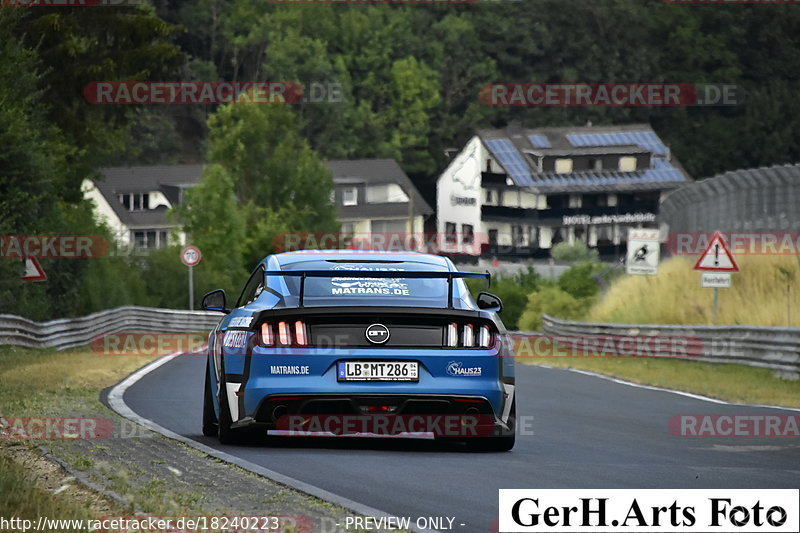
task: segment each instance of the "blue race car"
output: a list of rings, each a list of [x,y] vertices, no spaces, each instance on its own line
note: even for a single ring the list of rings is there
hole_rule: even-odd
[[[224,290],[211,291],[203,297],[202,308],[226,313],[209,337],[203,413],[203,434],[218,437],[222,443],[238,443],[254,434],[269,435],[432,436],[437,439],[463,441],[471,450],[506,451],[514,447],[516,422],[514,362],[504,326],[496,314],[503,308],[499,298],[483,291],[473,300],[463,279],[489,279],[489,273],[459,272],[448,258],[408,252],[397,253],[342,250],[314,251],[273,254],[260,262],[247,281],[234,307],[228,308]]]

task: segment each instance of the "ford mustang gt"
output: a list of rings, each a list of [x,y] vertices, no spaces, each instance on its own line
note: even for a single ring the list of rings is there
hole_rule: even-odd
[[[449,259],[427,254],[337,250],[293,252],[267,256],[252,272],[234,305],[229,308],[224,290],[211,291],[203,297],[202,308],[226,313],[209,337],[204,393],[203,434],[218,437],[222,443],[236,443],[255,433],[269,439],[275,436],[407,436],[463,441],[470,450],[507,451],[514,446],[516,411],[513,355],[498,314],[503,307],[499,298],[485,291],[472,298],[464,280],[468,278],[489,280],[489,273],[459,272]]]

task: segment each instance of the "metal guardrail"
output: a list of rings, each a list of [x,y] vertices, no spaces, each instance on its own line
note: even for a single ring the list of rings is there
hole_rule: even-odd
[[[747,326],[691,326],[671,325],[588,323],[564,320],[544,315],[542,331],[547,335],[586,338],[600,337],[618,341],[624,338],[638,339],[651,337],[682,338],[682,343],[656,343],[661,349],[644,354],[618,353],[618,355],[646,355],[656,357],[677,357],[715,363],[735,363],[774,370],[776,376],[788,379],[800,379],[800,328],[790,328]],[[618,347],[625,343],[609,342],[607,346]]]
[[[212,330],[222,315],[216,312],[165,309],[131,306],[127,306],[102,311],[82,317],[51,320],[46,322],[36,322],[16,315],[0,314],[0,345],[12,345],[33,348],[55,348],[59,350],[88,344],[98,336],[123,332],[130,333],[186,333]]]
[[[566,344],[574,343],[575,339],[598,339],[604,355],[614,354],[622,356],[641,355],[656,357],[675,357],[717,363],[736,363],[774,370],[777,376],[789,379],[800,379],[800,328],[788,328],[745,326],[685,326],[673,325],[586,323],[559,319],[544,315],[542,333],[554,337],[563,337]],[[222,316],[216,312],[179,310],[128,306],[101,311],[84,317],[37,322],[15,315],[0,314],[0,345],[13,345],[34,348],[55,348],[60,350],[88,344],[98,336],[123,332],[130,333],[183,333],[211,331]],[[645,349],[643,353],[637,340],[660,338],[665,339],[681,338],[681,343],[644,343]],[[526,336],[523,331],[514,336]]]

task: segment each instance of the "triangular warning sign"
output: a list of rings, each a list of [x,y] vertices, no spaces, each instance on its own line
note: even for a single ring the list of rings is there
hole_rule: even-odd
[[[23,275],[20,279],[24,281],[43,281],[47,280],[47,276],[34,256],[34,258],[29,257],[24,259],[25,271]]]
[[[739,268],[727,246],[722,236],[719,232],[715,232],[706,248],[700,256],[694,267],[695,270],[704,271],[731,272],[738,272]]]

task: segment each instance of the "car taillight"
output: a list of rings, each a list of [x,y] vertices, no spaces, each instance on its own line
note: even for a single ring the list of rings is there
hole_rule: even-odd
[[[309,340],[308,333],[306,324],[302,320],[297,320],[292,322],[280,321],[277,324],[277,337],[275,333],[275,327],[272,323],[266,322],[261,324],[261,346],[308,346]]]
[[[274,343],[274,338],[271,323],[263,323],[261,326],[261,344],[265,346],[272,346]]]
[[[446,328],[445,347],[454,347],[475,348],[473,347],[486,348],[493,345],[494,336],[489,325],[477,325],[470,323],[465,324],[449,323]]]
[[[278,333],[279,341],[281,345],[291,345],[291,337],[290,333],[289,326],[285,321],[280,321],[278,324]]]
[[[446,346],[451,347],[456,347],[458,344],[458,328],[456,323],[451,323],[447,325]]]
[[[463,326],[462,339],[462,343],[464,347],[472,347],[474,344],[473,326],[471,324],[467,324]]]
[[[302,346],[307,346],[307,341],[306,328],[303,322],[299,320],[295,322],[295,341],[297,345]]]
[[[489,347],[491,340],[491,335],[489,327],[484,325],[479,328],[477,337],[478,335],[477,343],[479,347]]]

